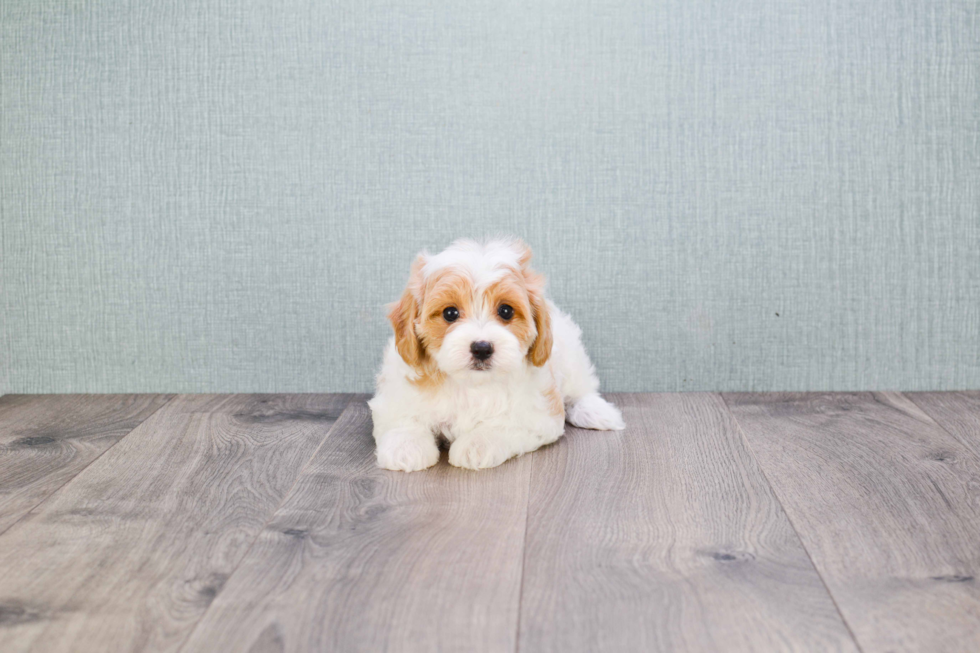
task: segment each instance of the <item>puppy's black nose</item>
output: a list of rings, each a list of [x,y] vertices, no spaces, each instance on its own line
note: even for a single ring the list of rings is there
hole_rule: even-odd
[[[493,344],[487,341],[477,341],[472,343],[471,342],[470,350],[474,358],[481,361],[487,360],[493,353]]]

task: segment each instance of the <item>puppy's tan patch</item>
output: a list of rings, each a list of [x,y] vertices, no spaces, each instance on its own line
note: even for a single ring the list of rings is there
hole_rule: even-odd
[[[533,319],[532,310],[524,281],[523,276],[516,272],[512,272],[487,287],[483,294],[483,300],[484,310],[511,331],[525,349],[529,348],[537,334]],[[498,315],[497,311],[505,304],[513,307],[514,315],[510,320],[505,320]]]
[[[552,384],[545,393],[545,397],[548,402],[548,406],[549,414],[553,416],[561,416],[563,419],[565,412],[564,405],[561,394],[556,384]]]
[[[421,317],[418,330],[421,341],[426,348],[439,349],[448,332],[457,324],[461,323],[472,311],[473,282],[467,273],[452,268],[447,268],[434,274],[425,284]],[[459,312],[459,319],[455,322],[447,322],[443,316],[443,310],[454,306]]]

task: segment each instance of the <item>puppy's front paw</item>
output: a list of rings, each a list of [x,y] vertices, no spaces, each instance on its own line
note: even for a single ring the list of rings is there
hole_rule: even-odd
[[[434,438],[431,434],[405,431],[390,431],[379,438],[377,444],[377,460],[380,467],[391,470],[409,472],[423,470],[436,464],[439,459],[439,451]]]
[[[502,442],[491,437],[473,434],[462,437],[452,444],[449,451],[449,463],[455,466],[470,469],[483,469],[497,466],[504,462],[514,455]]]

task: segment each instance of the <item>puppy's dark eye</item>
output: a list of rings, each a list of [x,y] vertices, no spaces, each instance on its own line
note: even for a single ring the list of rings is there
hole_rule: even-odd
[[[508,321],[512,319],[514,315],[514,309],[510,305],[504,304],[499,307],[497,312],[499,317],[504,320]]]
[[[448,322],[452,322],[456,321],[459,317],[459,310],[455,307],[448,307],[444,309],[443,314],[444,319]]]

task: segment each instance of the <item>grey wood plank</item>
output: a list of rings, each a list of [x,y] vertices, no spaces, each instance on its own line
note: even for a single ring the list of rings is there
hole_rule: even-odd
[[[0,398],[0,534],[6,530],[172,398],[172,395],[152,394],[129,394],[125,395],[6,395]]]
[[[964,446],[980,457],[980,391],[959,391],[957,392],[925,392],[905,393],[910,399]]]
[[[326,395],[206,395],[175,398],[0,537],[0,650],[78,651],[173,650],[185,639],[288,491],[351,397]]]
[[[362,399],[351,403],[335,429],[189,639],[185,651],[245,650],[260,651],[504,651],[515,648],[521,566],[531,461],[528,455],[493,469],[476,472],[451,468],[445,459],[429,470],[409,474],[378,469],[375,461],[369,410]]]
[[[534,453],[520,625],[520,651],[672,651],[857,650],[831,598],[761,472],[748,451],[725,404],[717,394],[613,395],[612,400],[622,408],[628,429],[619,433],[604,433],[574,429],[556,445]]]
[[[980,651],[980,587],[976,579],[980,570],[980,462],[974,453],[950,435],[907,398],[898,393],[725,395],[750,445],[858,641],[864,651]]]

